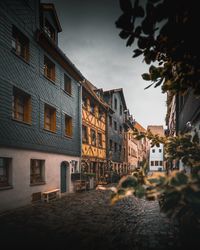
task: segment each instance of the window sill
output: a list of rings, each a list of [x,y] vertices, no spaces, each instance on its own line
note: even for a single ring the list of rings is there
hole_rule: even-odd
[[[27,60],[21,56],[19,55],[12,49],[11,52],[17,57],[30,66],[30,64],[29,60]]]
[[[48,78],[44,73],[43,75],[45,78],[46,79],[56,86],[56,84],[55,80]]]
[[[63,92],[67,95],[71,97],[72,97],[72,94],[63,89]]]
[[[31,183],[30,186],[34,186],[45,185],[47,183],[45,182],[39,182],[37,183]]]
[[[13,186],[10,185],[6,186],[0,187],[0,191],[6,190],[13,189]]]
[[[56,131],[50,130],[46,128],[44,128],[44,131],[50,132],[51,133],[56,134]]]
[[[15,118],[12,118],[13,121],[21,123],[27,125],[31,126],[32,124],[32,123],[24,121],[19,120]]]
[[[65,135],[66,138],[68,139],[72,139],[72,136]]]

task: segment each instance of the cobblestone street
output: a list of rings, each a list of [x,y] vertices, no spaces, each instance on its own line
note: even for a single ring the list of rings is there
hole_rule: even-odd
[[[158,203],[154,201],[149,201],[139,200],[133,197],[129,197],[122,200],[112,207],[110,204],[110,197],[111,191],[93,190],[92,191],[69,194],[61,199],[47,203],[42,202],[18,209],[6,214],[0,216],[0,223],[1,239],[5,239],[7,245],[12,244],[20,244],[20,246],[27,241],[36,246],[43,243],[61,245],[61,249],[131,249],[173,249],[178,246],[178,234],[175,226],[165,215],[160,213]],[[13,240],[8,242],[8,237]]]

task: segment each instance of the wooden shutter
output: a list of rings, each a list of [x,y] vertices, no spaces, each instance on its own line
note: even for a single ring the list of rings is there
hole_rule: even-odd
[[[24,107],[24,121],[30,123],[31,123],[32,117],[31,113],[32,114],[31,99],[31,97],[27,97],[25,98]]]

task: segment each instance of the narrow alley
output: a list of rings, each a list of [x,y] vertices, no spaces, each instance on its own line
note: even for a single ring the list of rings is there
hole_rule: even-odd
[[[56,244],[56,246],[61,245],[61,249],[86,249],[90,250],[95,249],[143,249],[178,249],[178,232],[176,226],[165,215],[160,213],[157,201],[147,201],[133,197],[125,198],[114,205],[110,205],[110,199],[111,191],[92,190],[87,192],[81,192],[70,194],[58,200],[53,200],[49,203],[43,202],[36,203],[25,207],[14,210],[11,212],[0,215],[0,223],[1,239],[5,239],[8,246],[11,244],[17,246],[22,246],[28,243],[34,246],[43,245]],[[11,235],[12,241],[7,240]]]

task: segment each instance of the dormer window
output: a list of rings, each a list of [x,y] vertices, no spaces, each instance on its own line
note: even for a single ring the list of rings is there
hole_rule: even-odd
[[[49,23],[47,19],[45,19],[45,21],[44,30],[48,37],[55,41],[55,30],[51,24]]]

